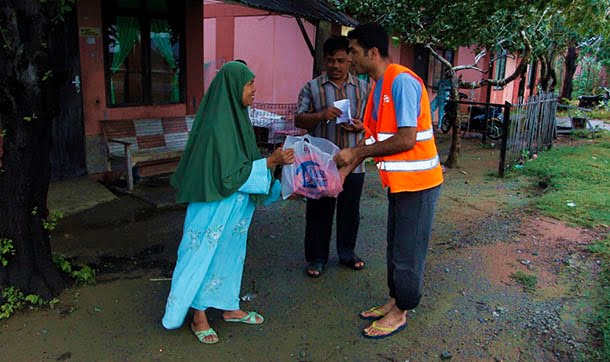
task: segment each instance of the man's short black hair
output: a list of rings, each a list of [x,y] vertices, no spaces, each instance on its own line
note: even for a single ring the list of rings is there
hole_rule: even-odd
[[[343,36],[333,36],[326,40],[323,46],[323,50],[325,55],[329,55],[331,56],[335,54],[338,50],[343,50],[347,53],[349,53],[349,41],[347,37]]]
[[[363,48],[366,53],[372,48],[377,48],[382,57],[388,57],[389,39],[388,34],[381,25],[374,23],[369,23],[358,26],[349,32],[347,36],[350,39],[356,40]]]
[[[245,61],[241,59],[236,59],[233,61],[239,62],[247,66],[247,65],[246,61]]]

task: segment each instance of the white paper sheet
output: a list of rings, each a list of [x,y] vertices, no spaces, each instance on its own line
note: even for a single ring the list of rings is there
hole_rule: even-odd
[[[352,124],[351,119],[351,113],[350,100],[348,99],[344,99],[333,102],[334,107],[335,107],[341,110],[342,114],[338,117],[337,118],[336,123],[339,124],[345,123]]]

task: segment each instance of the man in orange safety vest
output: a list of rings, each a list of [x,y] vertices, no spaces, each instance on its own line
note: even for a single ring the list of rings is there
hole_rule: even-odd
[[[348,33],[352,61],[358,73],[367,73],[375,82],[374,90],[369,95],[364,118],[365,138],[358,146],[341,150],[334,158],[344,176],[368,157],[374,157],[383,187],[388,187],[387,272],[389,299],[385,304],[371,308],[360,313],[362,319],[375,320],[361,332],[365,337],[376,339],[388,337],[402,330],[407,325],[407,311],[415,308],[421,300],[424,267],[432,226],[435,207],[443,180],[442,171],[435,143],[429,101],[424,82],[411,70],[401,65],[391,63],[388,55],[389,39],[387,32],[378,24],[363,24]]]

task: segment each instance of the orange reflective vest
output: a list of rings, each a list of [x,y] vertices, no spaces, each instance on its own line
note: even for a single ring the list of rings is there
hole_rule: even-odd
[[[383,187],[389,187],[392,193],[407,191],[418,191],[428,189],[440,185],[443,181],[442,171],[435,143],[428,96],[423,82],[412,70],[397,64],[390,64],[384,73],[380,99],[378,107],[377,122],[372,116],[374,91],[370,91],[364,118],[364,124],[366,132],[365,141],[367,145],[390,138],[398,132],[394,101],[392,95],[392,84],[397,75],[407,72],[418,80],[422,88],[420,104],[420,113],[417,120],[417,136],[415,146],[410,150],[389,156],[375,157],[375,161],[378,167]]]

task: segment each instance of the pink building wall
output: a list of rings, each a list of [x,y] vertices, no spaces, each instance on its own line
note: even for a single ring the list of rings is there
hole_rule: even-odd
[[[207,85],[224,62],[235,59],[244,59],[256,75],[257,94],[255,102],[268,103],[296,103],[300,89],[313,75],[313,58],[294,17],[282,16],[265,11],[239,5],[205,1],[204,6],[204,64],[214,62],[213,66],[208,65],[205,75]],[[315,26],[303,20],[306,31],[311,41],[315,42]]]
[[[478,53],[475,47],[460,47],[458,50],[454,60],[454,66],[461,65],[473,64],[476,54]],[[482,73],[476,70],[465,70],[458,72],[464,82],[475,82],[482,79]],[[478,101],[485,101],[481,96],[485,96],[484,88],[477,88],[473,90],[469,89],[461,89],[460,91],[467,94],[471,99]],[[487,58],[483,58],[478,65],[480,69],[487,70]]]
[[[496,90],[495,88],[492,88],[491,99],[491,103],[504,104],[505,102],[516,103],[517,99],[514,99],[514,90],[516,85],[518,89],[519,77],[517,79],[511,82],[501,89]],[[517,64],[515,59],[511,59],[510,57],[506,59],[505,73],[504,77],[511,75],[516,69]]]
[[[203,43],[204,71],[204,93],[209,86],[216,72],[216,18],[209,18],[204,20],[203,25],[204,32]]]
[[[255,84],[257,88],[256,102],[271,103],[296,103],[298,99],[298,94],[303,85],[312,78],[313,64],[313,58],[297,24],[295,18],[280,16],[250,16],[235,18],[234,58],[245,60],[256,76]],[[315,26],[304,21],[305,28],[311,41],[315,40]]]
[[[500,89],[492,88],[490,99],[491,103],[503,104],[507,101],[513,103],[517,103],[518,99],[518,90],[520,82],[520,77]],[[473,64],[477,51],[475,47],[462,47],[458,49],[456,59],[454,65],[464,65]],[[463,81],[468,82],[478,81],[487,77],[493,76],[493,74],[482,73],[476,70],[465,70],[459,72],[458,75],[461,75]],[[475,101],[482,102],[486,102],[487,87],[481,87],[473,90],[467,89],[461,89],[460,91],[465,93]],[[520,58],[516,57],[507,57],[504,77],[511,75],[519,64]],[[488,71],[490,56],[488,55],[479,61],[478,67],[485,71]],[[526,99],[528,95],[528,91],[526,87],[525,93]],[[494,66],[498,65],[496,60]]]
[[[234,59],[244,59],[256,75],[257,96],[255,102],[268,103],[296,103],[300,88],[312,77],[313,59],[294,17],[276,15],[269,12],[234,4],[212,3],[204,1],[204,85],[208,86],[217,69],[226,61]],[[392,61],[413,68],[415,56],[413,46],[402,44],[396,46],[391,42],[389,49],[389,54]],[[502,89],[492,89],[490,101],[496,103],[515,102],[519,82],[518,78]],[[463,47],[456,50],[455,65],[472,64],[477,53],[476,47]],[[465,82],[478,81],[489,75],[473,70],[466,70],[459,72]],[[476,101],[485,101],[487,87],[472,90],[466,89],[460,90]],[[315,39],[315,25],[304,21],[305,29],[313,43]],[[506,68],[506,74],[512,73],[517,65],[517,60],[508,58]],[[484,71],[488,69],[489,55],[480,61],[479,65]]]

